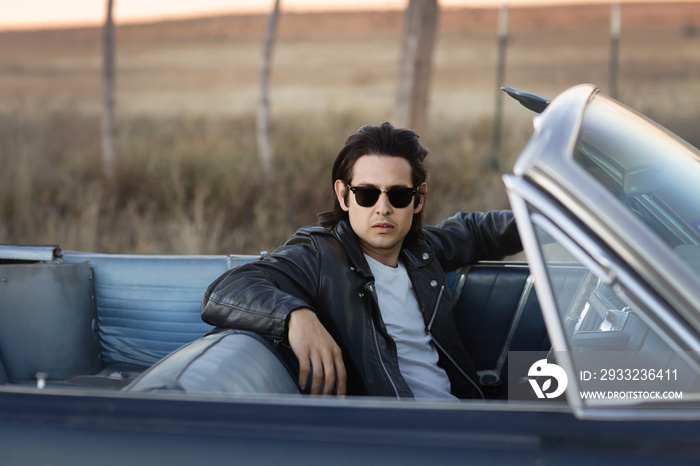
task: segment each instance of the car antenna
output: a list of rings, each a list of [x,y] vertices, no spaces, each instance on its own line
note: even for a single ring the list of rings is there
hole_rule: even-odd
[[[550,102],[551,101],[542,97],[511,87],[501,87],[501,90],[505,92],[510,96],[519,102],[525,107],[537,113],[541,113],[546,109]]]

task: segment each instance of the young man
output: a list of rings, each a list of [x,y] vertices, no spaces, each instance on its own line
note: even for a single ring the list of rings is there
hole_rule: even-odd
[[[333,167],[332,180],[335,195],[333,210],[319,215],[320,226],[301,229],[280,248],[257,262],[226,272],[206,290],[202,306],[202,319],[212,325],[250,330],[272,340],[290,345],[299,362],[299,385],[311,393],[433,398],[464,398],[483,397],[473,367],[456,330],[452,302],[444,272],[482,260],[495,259],[521,251],[521,244],[511,212],[460,213],[434,227],[422,227],[424,202],[428,187],[424,158],[428,153],[413,131],[398,129],[386,122],[381,127],[366,126],[348,138]],[[311,386],[306,386],[311,371]]]

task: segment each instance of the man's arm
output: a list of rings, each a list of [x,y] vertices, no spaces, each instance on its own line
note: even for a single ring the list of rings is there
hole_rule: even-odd
[[[292,247],[284,247],[260,261],[242,266],[225,273],[212,283],[205,291],[201,309],[202,319],[209,324],[222,327],[249,330],[276,341],[288,341],[300,364],[300,387],[306,388],[309,372],[313,369],[311,394],[319,394],[323,385],[323,393],[332,393],[334,386],[338,395],[345,395],[346,372],[339,347],[321,323],[312,309],[312,304],[318,294],[317,290],[319,267],[315,249],[307,236]]]
[[[427,241],[431,241],[434,249],[438,254],[440,262],[445,270],[452,270],[462,266],[475,263],[481,260],[499,260],[506,256],[522,252],[522,245],[512,211],[492,211],[485,213],[472,213],[460,212],[442,222],[437,227],[426,227]]]
[[[287,334],[287,324],[290,312],[300,308],[313,308],[318,295],[318,290],[320,261],[315,247],[307,237],[306,243],[282,247],[258,261],[244,265],[228,271],[215,280],[204,292],[201,310],[202,319],[211,325],[252,331],[275,341],[285,341]]]

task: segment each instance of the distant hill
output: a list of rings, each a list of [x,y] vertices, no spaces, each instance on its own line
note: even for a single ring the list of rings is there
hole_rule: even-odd
[[[304,13],[283,11],[279,25],[281,35],[345,34],[354,34],[364,32],[397,32],[401,30],[403,15],[401,11],[313,12]],[[264,29],[267,15],[255,14],[241,15],[226,15],[145,23],[118,25],[123,31],[144,36],[173,37],[259,37]],[[569,5],[551,6],[511,6],[509,24],[512,31],[539,29],[559,29],[605,27],[609,24],[610,6],[606,4],[574,4]],[[700,3],[672,2],[650,3],[623,3],[622,8],[623,27],[643,27],[679,25],[687,29],[700,28]],[[445,8],[441,11],[440,28],[444,31],[462,30],[481,31],[496,30],[498,8]],[[63,31],[84,31],[90,28],[68,28]],[[18,33],[0,30],[0,34]]]
[[[353,34],[365,32],[399,32],[402,26],[403,13],[399,11],[367,12],[331,12],[287,13],[283,11],[279,23],[281,35],[337,34],[342,33]],[[531,7],[514,6],[510,7],[509,26],[513,31],[539,29],[558,29],[608,27],[610,19],[610,4],[573,4],[571,5]],[[259,36],[265,27],[266,15],[227,15],[216,17],[172,21],[133,26],[134,31],[141,29],[158,28],[162,34],[191,36],[196,35],[241,36]],[[700,27],[700,3],[674,2],[632,3],[622,5],[623,27],[641,27],[679,25]],[[441,11],[440,29],[444,31],[466,30],[487,31],[497,29],[498,9],[490,8],[446,8]]]

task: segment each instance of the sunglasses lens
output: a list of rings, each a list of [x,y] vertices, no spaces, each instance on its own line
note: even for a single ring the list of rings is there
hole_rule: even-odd
[[[404,208],[408,206],[411,202],[413,198],[413,190],[410,188],[396,188],[388,191],[388,195],[389,201],[394,207],[399,208]]]
[[[356,188],[352,191],[354,191],[356,199],[357,204],[363,207],[371,207],[375,205],[381,193],[380,189],[372,188]]]
[[[368,187],[351,187],[351,190],[354,192],[357,204],[363,207],[371,207],[376,204],[382,191],[376,188]],[[387,191],[389,202],[396,208],[405,208],[410,204],[414,196],[414,190],[411,188],[395,188]]]

